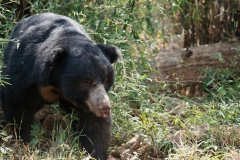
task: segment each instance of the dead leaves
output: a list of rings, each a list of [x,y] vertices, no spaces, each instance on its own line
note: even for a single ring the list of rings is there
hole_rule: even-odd
[[[143,140],[143,138],[139,135],[135,135],[135,136],[131,138],[128,142],[124,143],[120,146],[114,146],[114,149],[110,152],[109,159],[110,160],[156,160],[161,158],[158,158],[158,156],[159,152],[156,146],[154,146],[151,142],[147,142]]]

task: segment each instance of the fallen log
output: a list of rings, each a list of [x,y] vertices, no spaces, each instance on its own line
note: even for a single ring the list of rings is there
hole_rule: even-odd
[[[167,51],[162,51],[158,54],[152,58],[154,67],[159,71],[159,75],[153,75],[163,81],[169,84],[169,89],[172,91],[177,91],[188,96],[202,96],[201,86],[204,78],[206,78],[206,74],[203,71],[203,69],[222,68],[227,68],[240,67],[240,44],[236,42],[237,43],[220,43],[198,46],[183,50]],[[237,63],[235,65],[231,65],[233,61]]]

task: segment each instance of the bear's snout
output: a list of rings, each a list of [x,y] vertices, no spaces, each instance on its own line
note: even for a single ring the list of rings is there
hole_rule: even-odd
[[[88,98],[86,101],[86,103],[90,111],[96,115],[98,117],[107,118],[111,116],[111,110],[110,101],[108,96],[105,90],[103,85],[101,84],[100,84],[90,90]]]

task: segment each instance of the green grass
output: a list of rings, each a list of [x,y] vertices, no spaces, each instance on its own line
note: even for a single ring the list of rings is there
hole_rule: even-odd
[[[163,14],[161,6],[153,2],[147,1],[99,1],[99,4],[88,1],[71,0],[63,3],[57,0],[48,0],[43,3],[39,1],[34,2],[29,9],[32,13],[53,12],[66,15],[74,19],[83,25],[91,37],[91,38],[100,43],[114,44],[122,50],[123,58],[115,65],[116,73],[116,77],[115,84],[109,94],[112,104],[114,121],[112,129],[112,141],[109,153],[114,150],[122,151],[122,157],[144,157],[149,160],[152,157],[171,159],[224,159],[239,156],[240,152],[240,136],[239,132],[240,128],[239,82],[238,73],[239,68],[234,69],[212,70],[206,70],[207,77],[204,82],[205,96],[192,99],[176,94],[169,94],[167,88],[168,84],[157,80],[152,73],[158,74],[152,66],[149,58],[157,52],[156,38],[159,40],[164,39],[161,26],[158,21],[151,16],[152,11],[158,11],[161,17],[168,16]],[[52,134],[53,138],[44,138],[45,131],[41,127],[40,123],[36,123],[33,127],[32,135],[34,136],[30,146],[23,146],[17,140],[14,144],[15,139],[4,130],[0,131],[0,136],[2,140],[0,147],[0,157],[7,159],[19,159],[23,157],[27,159],[80,159],[85,156],[77,144],[78,139],[71,130],[70,126],[64,127],[58,125]],[[9,10],[0,5],[1,29],[0,50],[0,54],[16,22],[15,10]],[[135,145],[135,149],[130,149],[126,144],[129,140],[138,135],[140,143]],[[71,116],[67,115],[67,120],[72,121]],[[164,95],[160,90],[166,91]],[[1,83],[8,80],[2,79]]]

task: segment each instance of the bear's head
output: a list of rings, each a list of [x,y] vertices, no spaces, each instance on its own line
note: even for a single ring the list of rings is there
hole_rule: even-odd
[[[107,94],[114,82],[114,69],[112,64],[115,63],[120,56],[120,52],[115,46],[111,45],[95,44],[91,43],[87,43],[76,46],[70,47],[58,47],[52,50],[51,59],[51,68],[56,68],[51,70],[51,75],[57,75],[54,81],[59,81],[59,87],[65,100],[69,101],[76,107],[85,110],[86,112],[90,112],[94,113],[97,117],[108,118],[111,114],[111,107],[109,98]]]

